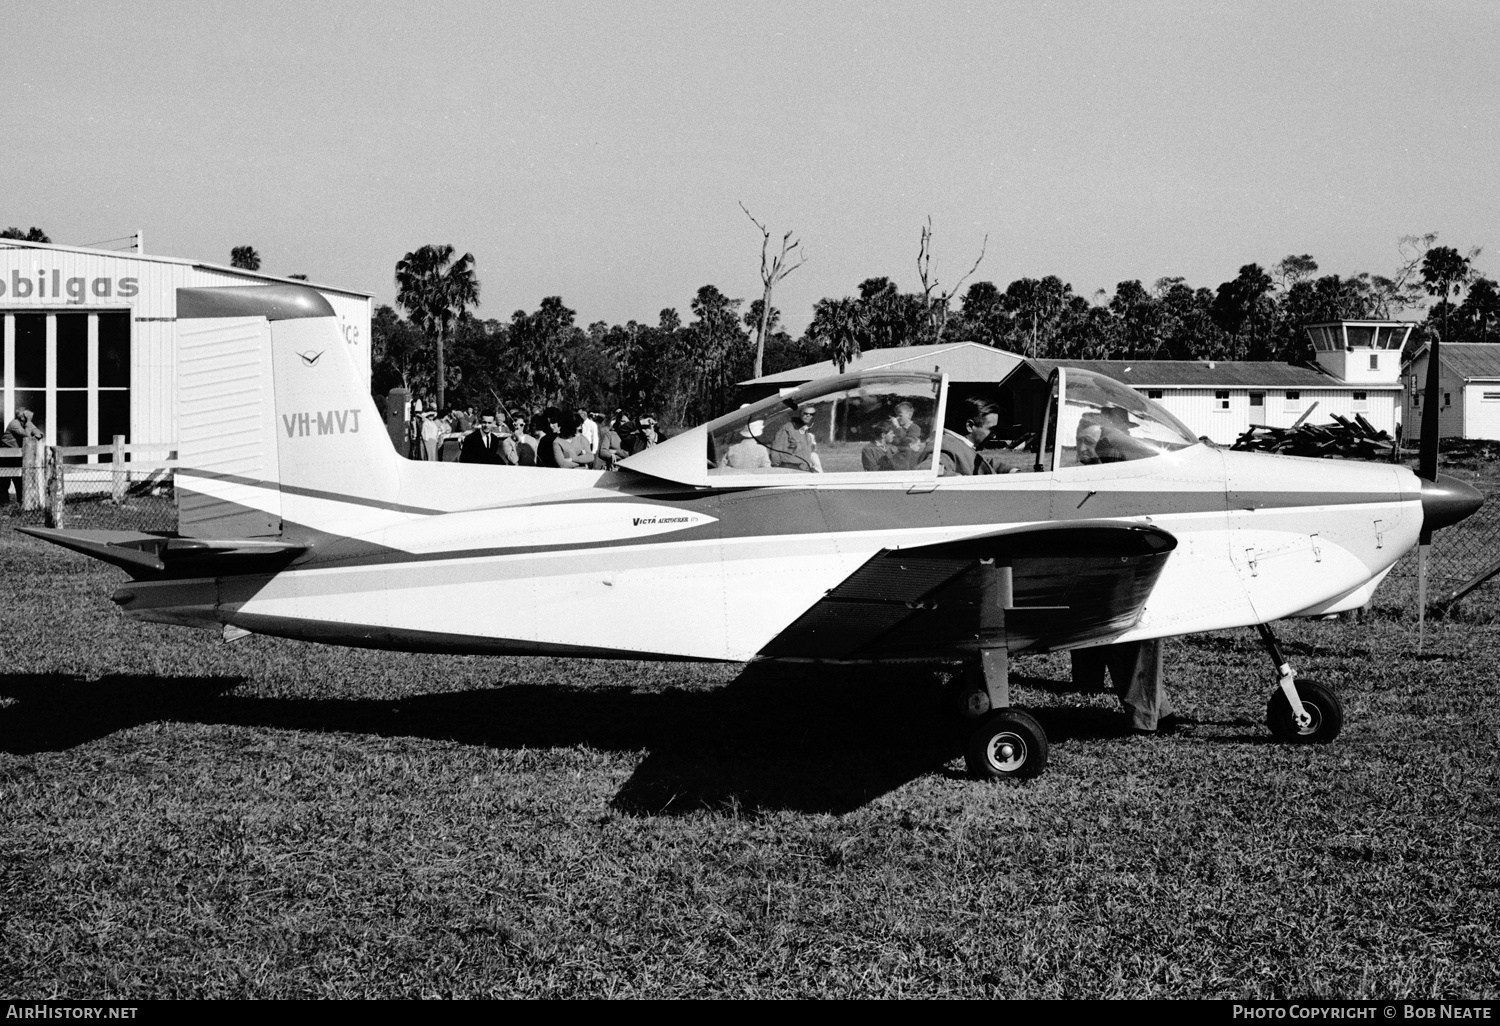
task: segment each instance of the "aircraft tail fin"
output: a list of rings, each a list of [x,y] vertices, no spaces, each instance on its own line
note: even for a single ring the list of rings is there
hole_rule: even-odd
[[[177,480],[180,535],[201,538],[259,538],[296,536],[304,529],[340,533],[398,501],[402,458],[394,451],[364,380],[356,368],[334,310],[318,292],[302,285],[178,289],[179,470]]]

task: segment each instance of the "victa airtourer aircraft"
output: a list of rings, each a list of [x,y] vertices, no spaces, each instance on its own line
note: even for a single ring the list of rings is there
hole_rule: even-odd
[[[30,529],[28,533],[120,566],[133,578],[112,596],[127,615],[143,620],[344,645],[431,652],[655,659],[966,663],[972,685],[967,763],[979,778],[1031,777],[1045,766],[1048,742],[1040,724],[1008,702],[1008,653],[1083,648],[1244,626],[1259,628],[1280,677],[1270,705],[1272,731],[1287,741],[1328,741],[1342,723],[1336,694],[1294,677],[1266,624],[1360,607],[1418,536],[1469,516],[1483,498],[1466,484],[1401,467],[1226,451],[1200,442],[1168,412],[1119,382],[1081,370],[1056,370],[1036,441],[992,474],[943,476],[934,444],[948,415],[948,385],[941,373],[845,373],[747,407],[632,455],[610,472],[406,461],[394,451],[329,306],[313,289],[280,285],[178,290],[179,532],[172,534]],[[814,441],[800,448],[787,442],[800,423]]]

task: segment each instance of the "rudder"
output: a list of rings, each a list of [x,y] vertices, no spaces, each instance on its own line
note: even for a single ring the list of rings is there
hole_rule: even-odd
[[[179,534],[195,537],[262,537],[296,534],[298,526],[343,533],[396,499],[400,488],[399,458],[385,433],[373,401],[351,357],[334,310],[318,292],[302,285],[178,289],[179,474]]]

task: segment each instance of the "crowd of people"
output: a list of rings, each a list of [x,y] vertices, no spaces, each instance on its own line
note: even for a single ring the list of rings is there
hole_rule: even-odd
[[[437,411],[416,402],[407,425],[408,456],[413,459],[437,461],[456,458],[457,462],[570,469],[610,470],[621,460],[660,441],[656,419],[648,414],[635,415],[620,409],[609,415],[584,408],[568,409],[551,405],[539,413],[513,412],[477,413],[473,408]]]

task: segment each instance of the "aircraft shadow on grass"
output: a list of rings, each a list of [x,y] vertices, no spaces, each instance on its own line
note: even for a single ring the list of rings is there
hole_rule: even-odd
[[[957,717],[942,696],[940,675],[917,669],[759,665],[747,666],[730,684],[715,689],[644,692],[629,688],[519,685],[391,699],[295,699],[243,697],[227,693],[246,681],[233,676],[165,678],[117,675],[90,681],[66,675],[0,675],[0,751],[21,755],[70,749],[149,722],[176,722],[421,738],[503,749],[575,747],[647,753],[611,804],[622,813],[678,815],[704,810],[846,812],[927,773],[960,774],[949,765],[962,754]],[[1054,742],[1120,737],[1120,717],[1109,708],[1048,706],[1034,711]],[[1071,683],[1021,678],[1014,684],[1058,693],[1072,690]]]

